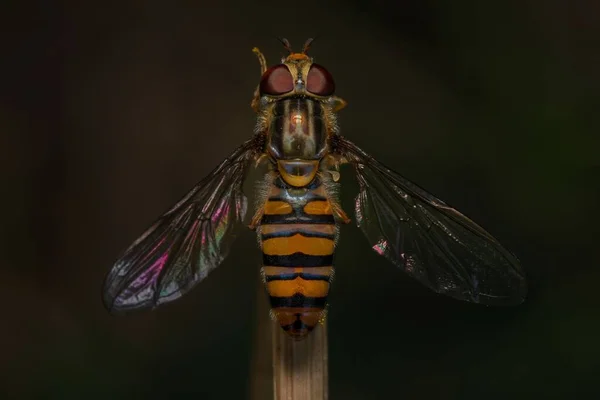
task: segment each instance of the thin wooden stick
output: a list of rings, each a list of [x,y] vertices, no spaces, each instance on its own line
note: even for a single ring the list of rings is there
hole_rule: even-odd
[[[300,341],[294,341],[283,331],[277,322],[272,321],[273,380],[274,400],[328,400],[328,360],[327,329],[326,322],[322,325],[317,326],[307,339]]]
[[[255,400],[273,400],[273,374],[272,351],[272,342],[271,338],[272,334],[272,321],[269,314],[269,304],[264,284],[260,279],[257,279],[256,326],[251,367],[252,375],[250,382],[250,399]]]

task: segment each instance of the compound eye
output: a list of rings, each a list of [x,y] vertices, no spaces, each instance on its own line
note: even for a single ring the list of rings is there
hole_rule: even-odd
[[[313,63],[307,75],[306,89],[310,92],[317,95],[322,96],[328,96],[333,94],[335,90],[335,84],[332,75],[323,67],[317,64]]]
[[[263,75],[260,82],[260,92],[271,95],[280,95],[292,91],[294,87],[293,77],[285,64],[281,64],[269,68]]]

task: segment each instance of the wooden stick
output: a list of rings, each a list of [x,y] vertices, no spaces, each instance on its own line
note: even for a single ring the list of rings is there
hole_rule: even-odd
[[[274,400],[328,400],[328,361],[327,328],[326,323],[319,325],[309,334],[308,338],[302,341],[295,341],[287,335],[276,321],[272,321],[273,382]]]
[[[253,347],[253,351],[251,367],[252,375],[250,382],[250,394],[249,398],[253,400],[273,400],[273,379],[272,346],[272,321],[269,314],[269,304],[264,284],[260,279],[257,279],[256,323],[256,328]]]

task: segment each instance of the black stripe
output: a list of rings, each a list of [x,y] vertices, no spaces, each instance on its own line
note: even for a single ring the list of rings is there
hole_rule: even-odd
[[[306,186],[303,187],[306,189],[311,190],[315,190],[319,188],[322,184],[321,179],[317,176]]]
[[[319,102],[313,102],[313,115],[316,117],[320,117],[324,115],[324,113],[323,108]]]
[[[323,121],[321,117],[315,116],[311,121],[312,123],[313,129],[315,133],[315,139],[316,143],[320,143],[322,136],[326,134],[326,131],[323,126]]]
[[[318,232],[303,230],[286,230],[284,231],[280,231],[267,234],[261,234],[261,238],[263,241],[269,239],[276,238],[291,237],[297,234],[299,234],[304,237],[308,237],[321,238],[329,239],[333,241],[335,239],[335,235],[326,233]]]
[[[279,116],[284,116],[285,114],[285,107],[286,101],[284,100],[285,101],[280,101],[276,102],[274,107],[273,110],[273,114]]]
[[[279,175],[275,181],[274,179],[273,184],[274,186],[280,189],[285,189],[291,187],[285,183]]]
[[[329,282],[331,278],[331,275],[327,275],[306,273],[286,273],[288,274],[265,275],[265,281],[267,282],[278,281],[282,281],[293,280],[299,277],[300,278],[308,281],[312,281],[316,280]]]
[[[313,108],[313,104],[315,104],[311,101],[307,101],[306,100],[305,105],[307,116],[307,131],[308,137],[315,139],[314,131],[313,118],[314,120]],[[320,143],[319,141],[315,140],[315,143]]]
[[[303,189],[314,190],[319,188],[322,184],[321,180],[317,175],[308,185],[303,187]],[[275,179],[273,183],[277,188],[282,189],[296,189],[289,185],[279,176],[277,179]]]
[[[296,213],[291,213],[289,214],[264,214],[261,220],[261,224],[331,224],[331,225],[335,224],[335,220],[332,214],[326,215],[315,214],[307,215],[309,214],[299,215]]]
[[[309,255],[297,252],[290,255],[268,255],[263,253],[263,265],[266,266],[295,267],[315,267],[332,266],[333,262],[333,255],[321,256],[323,255]]]
[[[306,203],[314,201],[325,201],[329,200],[326,197],[314,194],[311,192],[309,192],[301,196],[302,202],[306,201]],[[267,199],[270,201],[278,201],[285,202],[291,205],[289,198],[294,196],[272,196]]]
[[[279,308],[283,307],[294,308],[324,308],[326,303],[327,297],[308,297],[301,294],[295,294],[294,296],[286,297],[278,297],[270,296],[270,300],[272,308]]]
[[[314,326],[308,325],[305,323],[299,318],[298,318],[291,324],[287,325],[283,325],[280,327],[282,327],[284,331],[291,331],[289,330],[297,331],[301,331],[305,329],[311,332],[314,328]]]

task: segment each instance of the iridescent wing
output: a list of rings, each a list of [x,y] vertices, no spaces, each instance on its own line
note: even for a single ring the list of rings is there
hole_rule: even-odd
[[[204,278],[223,261],[234,238],[236,230],[241,226],[247,209],[247,199],[242,192],[242,186],[249,164],[262,150],[262,135],[256,135],[235,151],[174,206],[162,216],[140,237],[127,249],[108,274],[104,283],[103,298],[106,308],[115,313],[154,307],[179,298]]]
[[[373,249],[425,285],[435,291],[458,299],[491,305],[509,305],[521,303],[524,299],[527,289],[524,273],[517,258],[501,246],[499,242],[482,228],[462,214],[377,161],[349,141],[340,136],[335,143],[335,150],[354,166],[360,190],[355,203],[356,222],[371,243]]]

